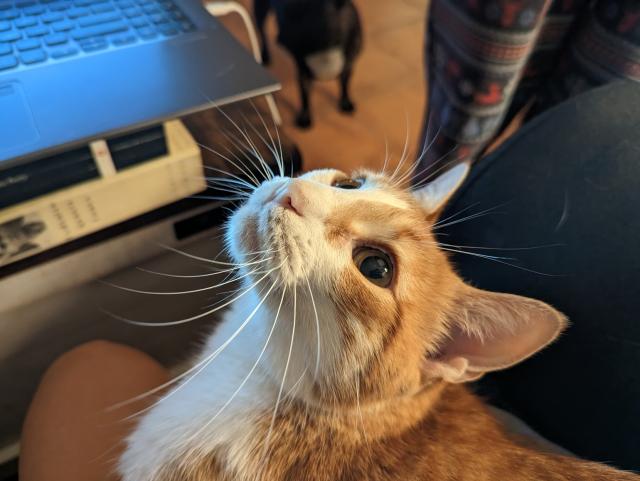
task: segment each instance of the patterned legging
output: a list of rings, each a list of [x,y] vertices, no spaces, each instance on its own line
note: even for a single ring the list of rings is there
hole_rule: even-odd
[[[640,81],[640,0],[431,0],[426,41],[426,66],[428,73],[428,107],[420,148],[429,147],[416,171],[416,182],[433,171],[457,160],[477,159],[515,114],[527,106],[526,120],[565,99],[590,88],[621,78]]]

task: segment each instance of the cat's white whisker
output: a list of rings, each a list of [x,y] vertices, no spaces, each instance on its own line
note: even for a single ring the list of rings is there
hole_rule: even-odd
[[[251,196],[249,192],[232,187],[220,185],[213,184],[207,181],[207,187],[212,188],[219,192],[225,192],[241,198],[247,199]]]
[[[157,392],[167,386],[175,383],[179,379],[186,377],[187,373],[193,372],[195,367],[199,366],[197,370],[192,376],[182,383],[177,386],[171,391],[144,409],[126,417],[122,420],[128,420],[134,418],[160,404],[168,399],[185,386],[212,363],[237,336],[241,333],[257,312],[266,300],[276,284],[275,280],[271,286],[258,304],[230,337],[202,361],[192,368],[184,373],[163,385],[163,387],[158,387],[151,391]],[[132,402],[130,399],[127,403]],[[145,394],[144,398],[149,394]]]
[[[439,127],[434,136],[429,142],[426,137],[421,151],[410,167],[404,173],[400,178],[396,179],[393,185],[397,187],[400,186],[410,178],[413,178],[421,176],[425,174],[438,165],[439,161],[449,155],[457,149],[457,146],[452,149],[425,167],[418,171],[417,170],[420,166],[424,156],[428,153],[440,132],[440,128]],[[420,183],[424,182],[423,179]]]
[[[205,179],[207,186],[217,190],[231,193],[248,198],[252,192],[246,190],[246,187],[240,186],[235,185],[217,181],[213,181]]]
[[[256,187],[260,185],[260,181],[255,176],[249,168],[248,168],[241,162],[242,166],[240,166],[233,160],[216,150],[209,146],[199,143],[198,144],[200,147],[218,156],[230,164],[235,167],[254,182]],[[220,170],[212,167],[208,167],[211,169]],[[234,174],[226,173],[229,175],[233,175]]]
[[[102,312],[116,319],[133,325],[147,327],[163,327],[180,325],[200,319],[212,314],[240,299],[254,288],[271,273],[280,268],[284,263],[269,270],[252,285],[243,291],[237,296],[230,300],[222,304],[203,313],[184,319],[173,321],[159,323],[153,322],[131,320],[107,310],[101,309]]]
[[[228,178],[217,176],[205,176],[205,180],[227,186],[228,187],[232,187],[240,189],[247,189],[251,191],[255,190],[255,186],[243,180],[238,180],[234,178]]]
[[[218,111],[232,124],[245,140],[249,145],[254,148],[250,149],[257,160],[262,163],[262,167],[266,166],[267,170],[263,170],[264,175],[264,179],[267,180],[271,178],[272,174],[266,163],[264,160],[255,147],[255,146],[246,132],[230,117],[222,110],[218,108]]]
[[[507,262],[503,259],[513,260],[517,260],[517,259],[492,256],[487,255],[473,252],[469,252],[462,250],[448,248],[444,247],[440,247],[442,250],[454,253],[465,254],[470,256],[482,258],[488,260],[509,266],[510,267],[536,274],[548,277],[564,277],[559,274],[551,274],[538,271],[514,264]]]
[[[317,308],[311,287],[308,275],[305,275],[306,284],[309,292],[314,313],[316,328],[316,337],[317,341],[316,350],[316,360],[314,374],[314,379],[318,380],[318,375],[320,367],[321,349],[321,341],[320,326]]]
[[[447,218],[439,219],[434,225],[434,227],[441,224],[453,219],[457,217],[463,213],[473,208],[478,206],[480,203],[476,202],[468,206],[446,217]]]
[[[143,268],[137,266],[137,270],[149,274],[173,278],[197,278],[208,277],[217,275],[222,274],[234,272],[238,270],[238,268],[234,268],[219,270],[212,272],[201,274],[194,274],[190,275],[180,274],[174,274],[156,271]]]
[[[278,141],[278,145],[276,145],[275,141],[265,121],[263,115],[259,112],[252,98],[250,102],[254,110],[258,116],[270,140],[273,147],[273,150],[270,149],[276,160],[279,171],[280,176],[283,177],[285,176],[284,169],[284,163],[282,147],[278,131],[278,127],[275,122],[275,118],[271,117]]]
[[[223,170],[208,166],[204,167],[209,170],[221,172],[227,174],[224,176],[206,176],[206,179],[218,182],[223,182],[233,184],[244,187],[252,191],[257,187],[246,180],[233,174],[223,171]]]
[[[430,113],[427,127],[425,131],[425,139],[424,139],[421,151],[419,155],[415,160],[414,164],[416,167],[419,166],[424,157],[429,151],[433,145],[441,131],[443,125],[440,125],[433,136],[430,140],[426,135],[427,131],[428,132],[431,120],[431,115]]]
[[[268,176],[262,168],[260,164],[256,162],[255,156],[248,154],[252,154],[251,149],[245,142],[232,133],[224,129],[219,132],[237,148],[244,161],[236,154],[234,154],[234,158],[235,158],[249,169],[251,168],[246,163],[251,165],[253,172],[263,179],[257,181],[259,186],[263,181],[268,179]]]
[[[253,123],[247,119],[244,113],[242,115],[243,118],[253,131],[263,143],[269,151],[280,168],[280,165],[278,153],[274,144],[273,139],[266,125],[262,116],[257,110],[255,106],[252,101],[253,107],[260,119],[264,128],[268,135],[270,139],[271,143],[267,142],[263,135],[259,132]],[[281,175],[282,177],[282,169],[280,169]]]
[[[390,159],[389,144],[388,137],[385,133],[384,137],[385,145],[385,156],[381,172],[384,174],[387,174],[388,163]]]
[[[205,165],[204,168],[208,171],[216,172],[223,175],[215,178],[222,179],[230,179],[235,181],[246,185],[250,189],[254,190],[259,186],[249,181],[254,180],[241,169],[237,167],[241,172],[238,174],[243,174],[248,176],[245,178],[240,176],[226,170],[220,169],[209,165]],[[206,148],[206,146],[202,146]]]
[[[205,423],[202,427],[193,437],[196,437],[216,420],[232,402],[250,378],[259,364],[269,344],[277,324],[282,306],[283,304],[287,286],[283,285],[282,295],[271,327],[264,344],[256,360],[245,377],[237,388],[225,403],[207,423]],[[270,290],[265,296],[265,300],[269,294]]]
[[[403,150],[401,155],[392,174],[389,179],[392,184],[396,185],[395,179],[396,175],[398,175],[401,171],[407,156],[408,147],[409,131],[409,124],[408,115],[405,111],[405,140]]]
[[[564,247],[566,244],[555,243],[557,244],[548,244],[536,246],[510,247],[503,247],[481,246],[460,245],[443,243],[438,243],[438,245],[455,248],[462,249],[492,250],[513,251],[525,251],[532,250],[555,247]]]
[[[460,162],[460,157],[455,157],[445,162],[444,164],[440,165],[440,162],[460,148],[456,145],[451,149],[420,171],[413,174],[414,179],[426,176],[414,184],[411,189],[416,190],[427,184],[441,173],[453,167]],[[424,175],[428,173],[428,175]]]
[[[274,174],[271,168],[267,163],[264,158],[260,153],[256,144],[245,129],[245,135],[249,142],[253,153],[263,166],[264,169],[267,174],[267,180],[270,180],[274,178]],[[271,153],[273,153],[266,142],[255,128],[252,123],[247,120],[245,121],[251,126],[258,136],[265,144]],[[243,118],[247,118],[242,114]]]
[[[184,295],[197,293],[212,290],[238,281],[259,272],[257,269],[235,277],[229,280],[223,281],[219,283],[201,288],[183,291],[149,291],[126,287],[104,281],[100,281],[109,286],[125,291],[139,294],[164,296],[169,295]]]
[[[262,463],[260,464],[266,467],[265,460],[277,414],[278,408],[280,404],[289,367],[293,349],[295,337],[297,309],[297,288],[294,284],[293,297],[293,315],[291,337],[289,348],[281,382],[271,418],[270,425],[265,438],[261,457]]]
[[[209,263],[226,266],[239,267],[244,267],[248,266],[262,263],[267,262],[271,258],[261,260],[244,263],[234,263],[219,261],[199,256],[192,254],[186,252],[164,244],[158,244],[162,247],[170,251],[184,256],[192,259]]]
[[[209,268],[213,271],[211,272],[200,274],[192,274],[188,275],[184,274],[174,274],[156,271],[140,267],[136,267],[136,269],[142,272],[155,275],[173,278],[200,278],[213,276],[228,273],[232,273],[237,271],[242,267],[234,267],[226,269],[220,269],[213,267]],[[251,257],[263,254],[274,254],[277,252],[272,249],[266,249],[258,251],[247,253],[244,256]],[[269,261],[272,257],[264,259]]]
[[[444,223],[440,222],[436,222],[432,227],[433,231],[461,223],[466,221],[485,216],[491,213],[495,213],[495,210],[507,204],[509,202],[506,202],[493,207],[474,214],[469,215],[461,218],[449,221]]]

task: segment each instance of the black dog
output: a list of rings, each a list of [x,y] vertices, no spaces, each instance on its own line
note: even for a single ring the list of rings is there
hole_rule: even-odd
[[[264,32],[264,22],[271,7],[275,11],[278,27],[278,42],[290,52],[297,65],[301,102],[301,109],[296,119],[297,126],[305,128],[312,124],[309,102],[309,90],[312,79],[326,80],[339,77],[341,90],[340,109],[345,112],[352,112],[356,109],[349,96],[349,85],[354,61],[361,50],[362,42],[362,30],[357,10],[350,0],[254,0],[254,12],[262,45],[262,57],[265,64],[269,64],[270,56]]]

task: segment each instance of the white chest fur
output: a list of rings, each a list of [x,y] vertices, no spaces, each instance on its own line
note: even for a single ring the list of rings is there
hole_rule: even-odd
[[[138,426],[129,439],[128,448],[120,460],[119,469],[124,481],[162,481],[162,470],[189,456],[216,453],[224,458],[216,460],[239,477],[247,476],[242,471],[251,464],[248,457],[259,436],[264,436],[264,428],[258,433],[258,421],[272,411],[280,388],[265,370],[269,349],[265,352],[260,362],[256,363],[264,346],[273,322],[268,310],[260,309],[242,329],[243,324],[260,300],[250,292],[243,301],[236,302],[214,334],[209,338],[193,370],[177,388],[164,396],[156,406],[143,416]]]

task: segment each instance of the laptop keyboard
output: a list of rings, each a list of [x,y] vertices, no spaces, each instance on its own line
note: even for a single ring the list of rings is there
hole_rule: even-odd
[[[0,73],[23,66],[39,65],[48,60],[61,60],[82,54],[123,47],[142,42],[147,42],[178,35],[194,30],[194,26],[173,0],[0,0]]]

